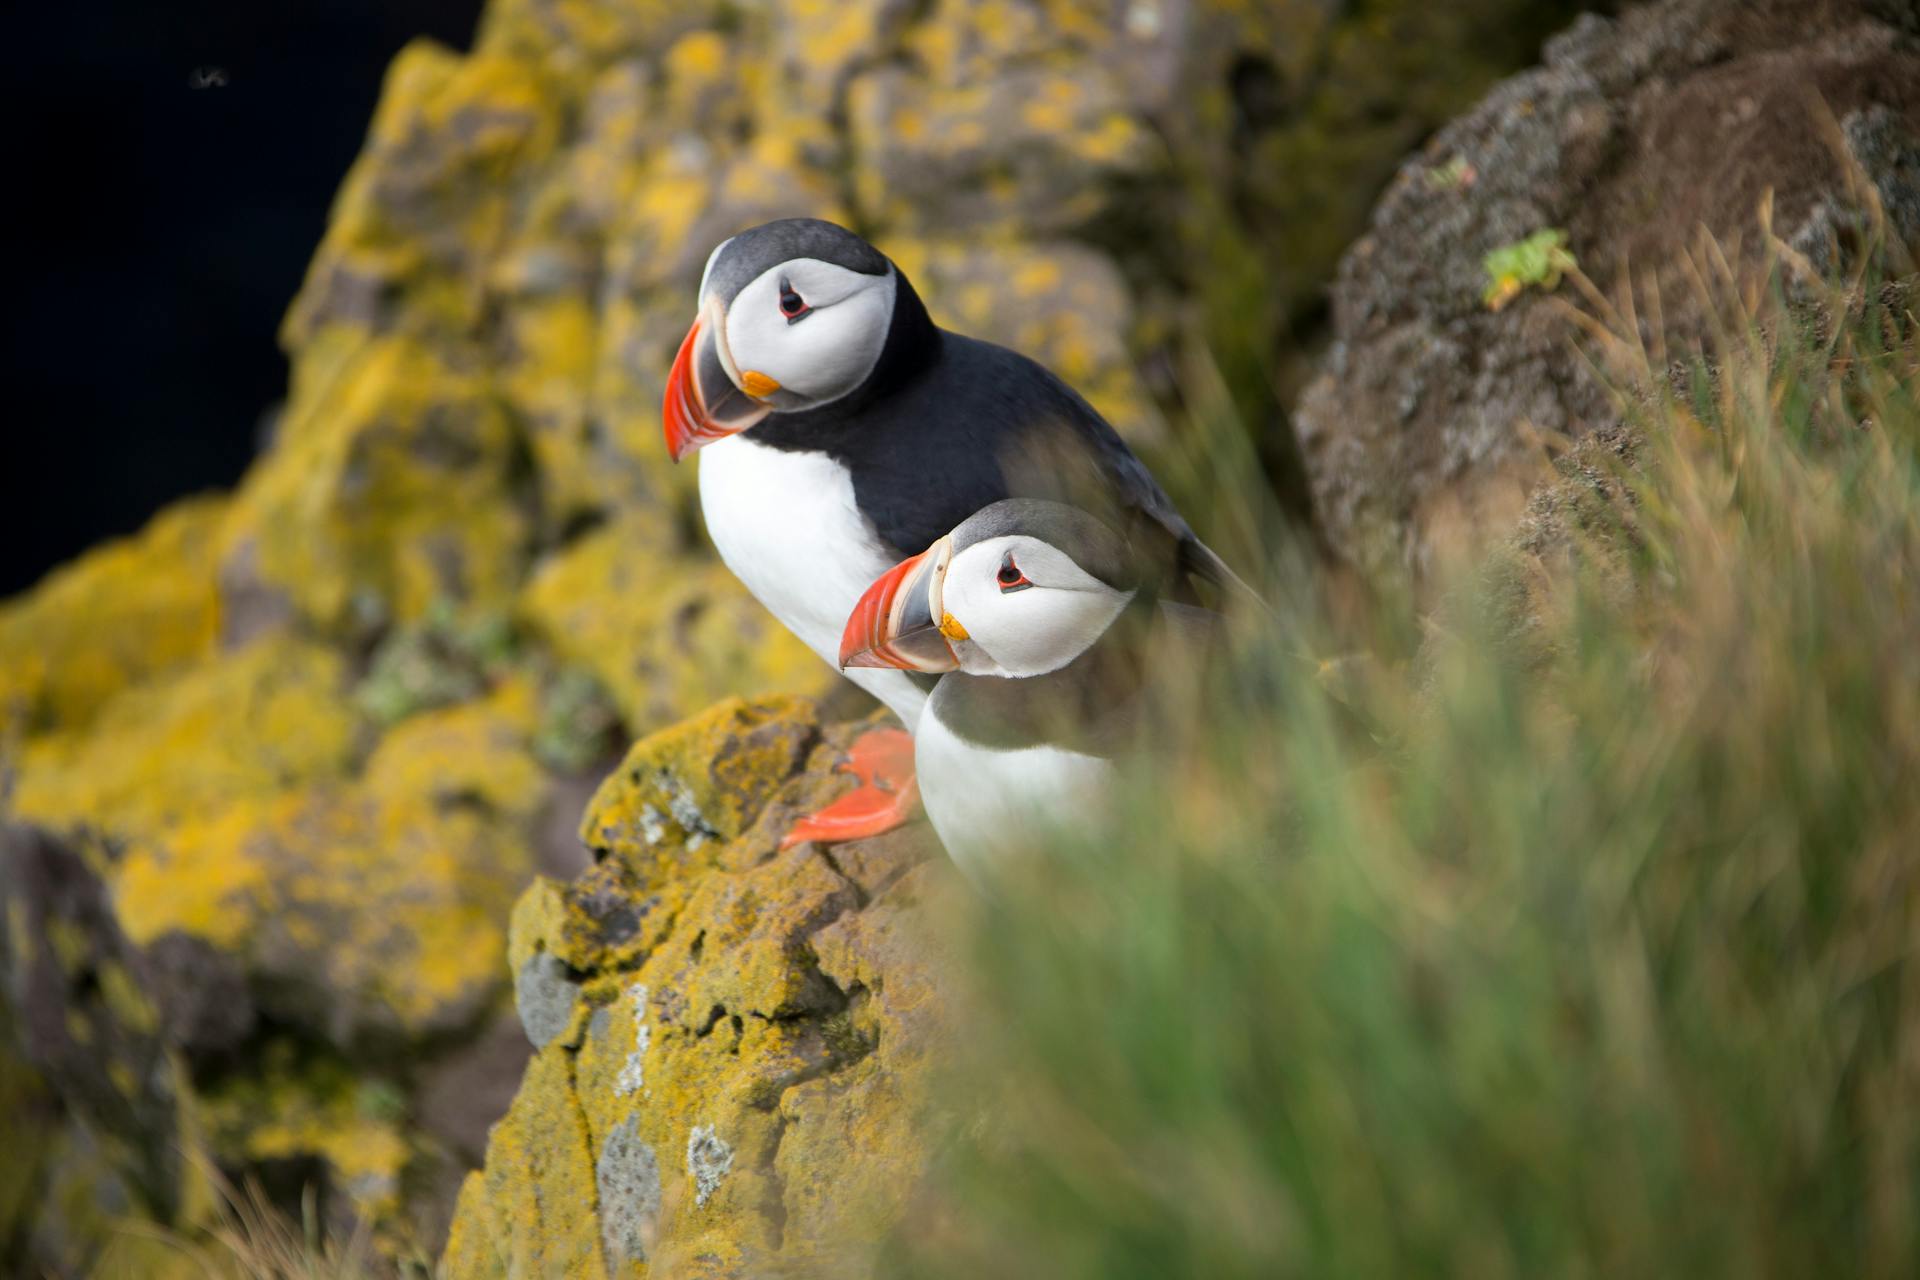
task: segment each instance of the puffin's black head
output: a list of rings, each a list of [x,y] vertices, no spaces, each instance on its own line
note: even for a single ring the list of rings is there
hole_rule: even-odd
[[[973,674],[1024,677],[1058,670],[1085,652],[1114,622],[1147,584],[1138,549],[1105,523],[1077,507],[1044,499],[1006,499],[981,509],[923,553],[897,565],[868,589],[851,615],[842,639],[840,665],[906,668],[932,672],[960,669]]]
[[[709,258],[699,290],[699,314],[679,351],[669,377],[663,413],[668,450],[675,461],[705,444],[746,429],[773,413],[812,409],[843,399],[869,380],[889,346],[897,306],[907,299],[918,316],[925,315],[898,269],[874,247],[845,228],[817,219],[784,219],[752,228],[720,244]]]

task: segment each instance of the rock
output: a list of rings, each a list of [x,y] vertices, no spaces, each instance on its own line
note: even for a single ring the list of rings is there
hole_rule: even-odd
[[[1343,258],[1333,294],[1335,343],[1295,414],[1322,529],[1340,554],[1356,564],[1427,566],[1436,540],[1459,524],[1490,528],[1511,521],[1539,476],[1534,433],[1578,437],[1614,419],[1608,395],[1579,356],[1548,292],[1530,288],[1496,311],[1484,303],[1486,256],[1546,229],[1564,229],[1578,266],[1605,292],[1632,285],[1640,317],[1660,317],[1674,341],[1705,341],[1693,256],[1702,226],[1737,260],[1753,260],[1762,250],[1758,211],[1770,191],[1774,232],[1823,263],[1837,232],[1842,247],[1857,240],[1862,198],[1850,191],[1844,166],[1857,163],[1876,187],[1898,258],[1902,236],[1920,244],[1914,139],[1920,136],[1920,45],[1859,6],[1667,0],[1611,20],[1588,15],[1547,46],[1545,65],[1505,82],[1402,167],[1364,235]],[[1840,129],[1825,125],[1810,91],[1827,104]]]
[[[603,1247],[609,1264],[616,1270],[628,1262],[647,1262],[649,1244],[655,1237],[662,1198],[662,1183],[657,1155],[639,1136],[637,1119],[630,1117],[610,1131],[595,1167]]]
[[[653,1274],[750,1276],[838,1257],[857,1276],[872,1262],[854,1262],[886,1232],[928,1156],[917,1135],[941,1027],[926,930],[919,916],[932,842],[923,827],[825,852],[808,845],[778,853],[778,837],[794,814],[829,797],[837,785],[828,766],[859,726],[822,727],[808,702],[731,702],[638,744],[597,795],[583,823],[601,861],[571,884],[537,881],[515,909],[511,956],[564,958],[591,1009],[541,1046],[484,1163],[463,1189],[444,1264],[450,1277],[517,1275],[515,1268],[573,1266],[582,1274],[625,1273],[644,1260]],[[576,1197],[565,1190],[591,1176],[593,1193]],[[863,868],[859,882],[838,870],[843,858]]]
[[[527,1038],[537,1050],[566,1030],[571,1020],[580,985],[571,976],[566,964],[551,954],[540,952],[529,958],[516,972],[514,989],[516,1009]]]
[[[224,509],[217,500],[202,498],[179,503],[160,514],[138,536],[111,544],[49,577],[26,601],[0,612],[0,737],[82,727],[116,692],[185,666],[211,651],[217,633],[219,608],[214,579],[216,539]]]
[[[521,596],[520,614],[528,627],[562,659],[590,671],[609,692],[626,723],[647,726],[668,723],[688,710],[732,693],[822,690],[833,675],[823,662],[774,620],[719,563],[657,556],[648,550],[666,541],[658,513],[639,512],[593,530],[536,566]]]
[[[47,1157],[23,1175],[11,1219],[40,1223],[24,1272],[87,1270],[115,1213],[192,1227],[208,1206],[166,1153],[192,1150],[266,1185],[295,1213],[311,1181],[331,1222],[368,1226],[388,1257],[432,1256],[460,1198],[447,1266],[458,1274],[648,1266],[681,1275],[859,1255],[919,1159],[914,1120],[938,1005],[910,924],[931,878],[925,832],[776,855],[779,832],[841,783],[831,772],[866,705],[747,598],[699,533],[690,468],[670,464],[659,437],[662,386],[710,247],[751,222],[800,213],[835,217],[870,232],[914,273],[942,321],[1021,347],[1057,368],[1146,449],[1169,446],[1189,407],[1180,375],[1210,349],[1262,456],[1284,471],[1291,453],[1278,411],[1290,328],[1311,325],[1320,273],[1295,246],[1344,243],[1367,198],[1320,176],[1338,170],[1367,190],[1407,145],[1523,56],[1542,5],[1504,0],[1433,6],[987,0],[638,4],[622,0],[493,0],[466,55],[420,41],[394,60],[372,128],[280,334],[293,375],[270,441],[232,496],[186,501],[0,608],[0,804],[41,852],[5,863],[16,955],[1,1019],[45,1121]],[[22,869],[52,867],[74,887],[47,898]],[[65,1001],[88,1037],[38,1020]],[[623,742],[637,748],[578,817]]]
[[[134,976],[138,957],[112,915],[106,889],[85,856],[50,832],[20,823],[0,823],[0,982],[19,1056],[53,1094],[106,1145],[101,1154],[128,1196],[121,1209],[172,1222],[183,1209],[193,1178],[180,1142],[180,1080],[157,1014]]]

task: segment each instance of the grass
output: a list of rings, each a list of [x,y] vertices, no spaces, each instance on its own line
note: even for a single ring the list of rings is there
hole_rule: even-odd
[[[1455,558],[1433,584],[1378,584],[1363,608],[1339,603],[1276,568],[1283,620],[1252,624],[1212,679],[1175,690],[1165,736],[1110,830],[1012,868],[974,922],[968,1027],[945,1101],[953,1132],[934,1184],[897,1236],[884,1274],[916,1277],[1561,1276],[1920,1275],[1920,365],[1910,293],[1888,305],[1867,280],[1819,283],[1778,243],[1768,271],[1743,282],[1703,243],[1696,285],[1715,317],[1713,344],[1675,369],[1641,343],[1631,297],[1606,299],[1582,279],[1587,352],[1621,390],[1621,449],[1575,448],[1531,538]],[[1250,494],[1233,523],[1266,523]]]
[[[893,1241],[878,1274],[919,1280],[1337,1276],[1909,1276],[1920,1272],[1920,366],[1910,292],[1888,306],[1865,280],[1815,285],[1786,253],[1760,281],[1740,283],[1704,244],[1697,286],[1717,317],[1714,345],[1678,369],[1641,343],[1631,297],[1606,299],[1575,272],[1590,355],[1621,388],[1622,431],[1569,449],[1524,538],[1445,558],[1438,581],[1336,593],[1300,565],[1266,566],[1281,617],[1246,622],[1218,666],[1171,682],[1162,740],[1107,834],[1013,866],[968,922],[972,944],[936,1173]],[[203,1236],[159,1240],[209,1274],[318,1280],[386,1273],[361,1237],[343,1241],[226,1187],[218,1224]],[[1248,565],[1284,522],[1245,482],[1250,460],[1212,452],[1178,470],[1215,494],[1212,531]]]
[[[197,1275],[212,1280],[372,1280],[376,1277],[430,1274],[430,1268],[423,1260],[404,1264],[379,1256],[364,1226],[347,1231],[323,1221],[317,1196],[310,1187],[302,1197],[298,1221],[273,1202],[255,1180],[236,1187],[211,1162],[196,1158],[193,1166],[211,1194],[211,1212],[204,1228],[195,1231],[177,1230],[133,1218],[123,1222],[89,1272],[100,1279],[156,1274]]]

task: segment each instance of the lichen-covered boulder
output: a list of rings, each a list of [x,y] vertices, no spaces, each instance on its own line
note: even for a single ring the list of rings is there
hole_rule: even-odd
[[[0,1270],[68,1275],[108,1266],[103,1225],[123,1213],[191,1227],[207,1204],[166,1153],[200,1154],[294,1206],[311,1183],[330,1222],[367,1221],[390,1256],[433,1255],[469,1166],[449,1261],[466,1272],[652,1267],[661,1276],[805,1263],[849,1274],[919,1159],[913,1120],[939,1009],[913,906],[930,878],[924,835],[777,854],[778,832],[835,786],[834,753],[856,729],[774,695],[824,693],[833,674],[763,613],[706,547],[688,468],[669,463],[659,436],[662,386],[711,246],[758,220],[809,213],[847,221],[897,256],[943,323],[1018,347],[1059,370],[1146,451],[1171,442],[1193,386],[1223,385],[1282,478],[1291,453],[1280,417],[1293,334],[1311,328],[1327,245],[1344,242],[1402,149],[1527,55],[1535,27],[1568,5],[1511,0],[1330,6],[1315,0],[861,0],[742,6],[727,0],[492,0],[470,53],[417,42],[394,59],[371,130],[281,332],[292,380],[257,461],[231,496],[186,501],[0,608],[0,808],[38,854],[0,858],[0,891],[37,906],[11,914],[0,1087],[46,1147],[0,1180],[1,1243]],[[643,743],[578,819],[621,741]],[[73,888],[49,899],[22,878],[44,863]],[[72,1025],[23,1021],[69,1000]]]
[[[1920,252],[1920,41],[1868,4],[1666,0],[1611,20],[1589,15],[1548,45],[1543,66],[1505,82],[1402,167],[1364,235],[1343,257],[1333,294],[1335,343],[1295,414],[1321,527],[1334,548],[1355,563],[1425,566],[1436,536],[1461,525],[1498,530],[1517,517],[1527,490],[1540,479],[1539,438],[1582,435],[1616,418],[1606,390],[1581,354],[1549,288],[1564,273],[1544,256],[1546,234],[1564,232],[1564,253],[1610,297],[1630,288],[1648,341],[1707,339],[1701,297],[1719,252],[1749,261],[1763,249],[1761,209],[1770,200],[1771,231],[1823,269],[1837,249],[1858,248],[1878,221],[1896,264]],[[1515,247],[1532,241],[1544,250],[1535,272]],[[1516,275],[1498,276],[1504,249]],[[1721,247],[1704,247],[1703,227]]]
[[[57,728],[78,729],[113,695],[126,687],[188,664],[211,651],[217,635],[218,607],[215,571],[218,532],[224,512],[219,500],[208,498],[179,503],[160,514],[138,536],[113,543],[49,577],[30,597],[0,612],[0,741]]]
[[[655,551],[667,538],[658,527],[660,512],[639,511],[597,528],[536,564],[520,597],[519,615],[561,660],[591,672],[609,693],[626,723],[643,727],[670,723],[682,710],[731,694],[822,691],[833,677],[830,669],[745,593],[717,561],[660,557]]]
[[[822,726],[808,701],[723,702],[698,718],[636,744],[587,809],[582,831],[600,861],[572,883],[537,880],[515,909],[509,954],[523,1022],[539,1047],[506,1118],[493,1130],[485,1165],[463,1188],[444,1265],[450,1277],[528,1275],[758,1276],[791,1268],[850,1277],[865,1273],[867,1250],[883,1236],[929,1155],[918,1139],[940,1028],[933,948],[922,912],[933,842],[920,826],[828,851],[808,844],[779,852],[779,837],[796,815],[833,794],[832,761],[859,726]]]

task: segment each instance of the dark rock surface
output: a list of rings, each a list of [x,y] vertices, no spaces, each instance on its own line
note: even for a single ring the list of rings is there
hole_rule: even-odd
[[[1719,270],[1702,228],[1734,267],[1762,253],[1761,209],[1770,192],[1773,233],[1823,268],[1849,260],[1874,233],[1877,202],[1893,266],[1910,261],[1920,238],[1920,47],[1913,36],[1913,5],[1667,0],[1612,20],[1587,15],[1547,45],[1544,66],[1506,81],[1403,166],[1364,237],[1344,256],[1333,295],[1335,342],[1295,414],[1319,521],[1338,554],[1363,566],[1403,561],[1420,570],[1452,529],[1506,526],[1541,473],[1535,433],[1578,437],[1613,418],[1606,390],[1576,350],[1561,305],[1574,290],[1527,289],[1499,310],[1484,301],[1486,255],[1547,229],[1563,229],[1581,270],[1612,299],[1630,282],[1640,337],[1657,345],[1656,331],[1704,340],[1700,292]]]

